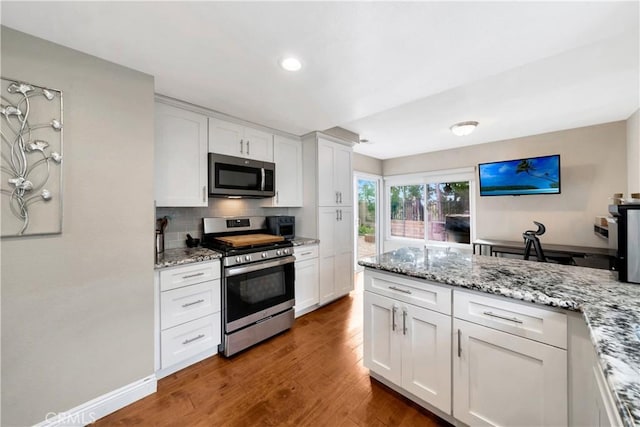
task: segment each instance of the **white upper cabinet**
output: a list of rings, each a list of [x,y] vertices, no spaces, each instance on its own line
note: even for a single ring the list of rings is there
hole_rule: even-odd
[[[232,156],[248,158],[263,161],[273,162],[273,135],[256,129],[229,122],[215,118],[209,118],[209,136],[208,151]]]
[[[318,200],[319,206],[350,206],[353,204],[352,195],[352,149],[344,145],[323,139],[319,137],[318,144],[318,160],[319,176],[322,177],[318,182]]]
[[[303,189],[302,166],[302,146],[300,141],[295,140],[277,135],[274,135],[273,148],[273,160],[276,165],[276,194],[273,198],[265,199],[263,206],[268,207],[298,207],[302,206]]]
[[[155,102],[155,193],[156,207],[200,207],[208,205],[207,176],[207,117],[203,115],[161,103]]]

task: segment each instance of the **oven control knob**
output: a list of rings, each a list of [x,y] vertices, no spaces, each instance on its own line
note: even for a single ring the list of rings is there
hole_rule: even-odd
[[[289,254],[290,251],[287,247],[285,250],[284,248],[284,253],[287,254]]]
[[[246,255],[245,258],[246,261],[251,261],[251,257],[250,255]]]
[[[269,255],[265,252],[264,251],[261,255],[262,258],[267,258],[268,256]]]
[[[238,263],[239,263],[243,260],[240,259],[242,258],[238,256],[238,257],[235,258],[235,262]]]
[[[276,250],[276,255],[278,256],[282,255],[282,251],[280,250]]]

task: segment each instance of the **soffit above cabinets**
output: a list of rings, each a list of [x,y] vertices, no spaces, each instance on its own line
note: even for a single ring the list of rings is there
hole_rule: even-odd
[[[479,2],[2,2],[2,24],[155,76],[156,92],[266,126],[299,135],[340,126],[371,142],[355,146],[355,151],[382,159],[625,119],[639,107],[638,2]],[[477,131],[466,137],[454,137],[448,130],[453,123],[468,120],[480,121]],[[304,66],[296,74],[281,69],[277,61],[290,53],[300,58]]]

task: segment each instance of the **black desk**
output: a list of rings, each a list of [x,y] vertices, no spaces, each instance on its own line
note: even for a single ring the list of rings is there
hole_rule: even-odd
[[[598,263],[596,259],[591,262],[582,262],[574,259],[577,265],[607,269],[611,268],[614,259],[617,251],[607,248],[551,244],[542,242],[542,249],[547,257],[562,256],[566,256],[583,259],[590,258],[599,258],[604,261]],[[482,247],[488,247],[490,256],[498,256],[498,254],[503,254],[524,255],[525,245],[524,241],[512,241],[488,239],[479,239],[472,242],[473,254],[476,254],[476,246],[480,249],[478,253],[482,255]]]

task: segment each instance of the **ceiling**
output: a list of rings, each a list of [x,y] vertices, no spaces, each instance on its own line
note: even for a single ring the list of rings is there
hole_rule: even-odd
[[[156,92],[297,135],[338,126],[358,133],[372,143],[356,145],[356,152],[383,159],[626,119],[640,106],[639,1],[626,2],[192,2],[1,2],[1,24],[155,76]],[[479,120],[477,131],[466,137],[455,137],[447,130],[454,122]],[[296,54],[304,64],[298,73],[283,71],[277,62],[285,54]]]

